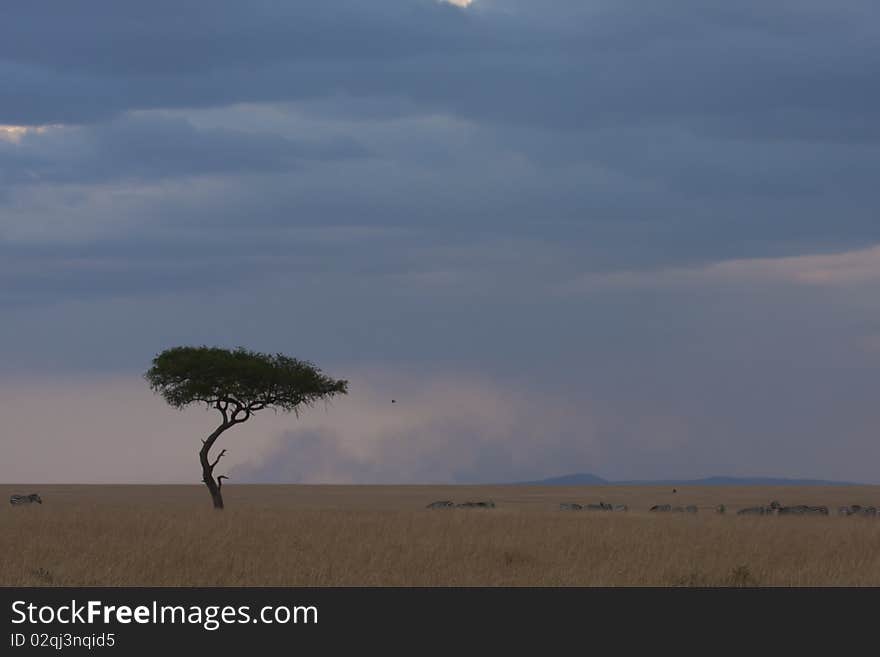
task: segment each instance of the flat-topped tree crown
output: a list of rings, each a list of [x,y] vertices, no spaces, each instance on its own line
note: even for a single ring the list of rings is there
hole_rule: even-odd
[[[252,412],[266,408],[295,412],[300,405],[308,406],[319,400],[347,392],[347,381],[332,379],[311,363],[280,354],[264,354],[240,347],[234,350],[203,346],[199,347],[175,347],[162,352],[154,358],[153,365],[145,375],[152,389],[160,394],[172,407],[181,408],[194,403],[204,403],[209,406],[228,404],[230,409],[238,408]]]
[[[219,411],[222,416],[222,423],[204,440],[200,455],[204,480],[211,493],[215,508],[224,508],[220,492],[224,476],[213,478],[214,467],[224,454],[224,450],[212,461],[208,458],[209,451],[221,433],[233,426],[249,419],[254,413],[267,408],[297,413],[301,406],[310,406],[320,400],[347,393],[348,381],[332,379],[311,363],[280,354],[265,354],[240,347],[233,350],[204,346],[200,347],[175,347],[164,351],[155,357],[145,377],[154,391],[162,395],[169,405],[179,409],[194,404],[202,403]]]

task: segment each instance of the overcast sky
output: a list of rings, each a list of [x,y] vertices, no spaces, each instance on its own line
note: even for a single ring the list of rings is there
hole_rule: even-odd
[[[620,479],[750,475],[813,477],[880,483],[880,121],[880,6],[873,0],[771,0],[716,3],[694,0],[457,0],[191,1],[29,0],[0,8],[0,440],[0,482],[199,482],[196,451],[216,420],[204,410],[167,410],[140,378],[157,351],[179,344],[238,345],[310,359],[332,376],[351,379],[350,395],[296,417],[263,413],[223,438],[232,480],[377,483],[516,481],[583,471]]]

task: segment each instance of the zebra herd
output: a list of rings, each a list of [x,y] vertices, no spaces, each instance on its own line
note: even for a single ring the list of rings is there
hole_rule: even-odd
[[[802,505],[784,506],[776,499],[765,506],[746,507],[737,511],[737,515],[816,515],[829,516],[828,506],[816,506]],[[565,511],[577,511],[584,510],[593,511],[624,512],[628,511],[628,506],[624,504],[613,505],[601,501],[597,504],[583,504],[567,502],[560,503],[559,509]],[[427,505],[428,509],[475,508],[491,509],[496,506],[494,501],[469,501],[457,504],[450,500],[434,501]],[[877,507],[856,505],[838,507],[838,516],[846,516],[877,517],[880,513]],[[650,506],[650,512],[689,513],[698,513],[698,507],[694,505],[682,506],[675,506],[668,504]],[[13,494],[8,501],[14,506],[20,505],[43,504],[42,498],[37,494],[21,495]],[[724,503],[714,507],[716,513],[723,514],[727,511]]]
[[[784,506],[775,500],[766,506],[748,507],[738,511],[737,515],[822,515],[826,516],[830,514],[827,506],[814,506],[804,505]]]
[[[768,505],[743,508],[737,511],[736,515],[752,516],[757,515],[814,515],[829,516],[829,508],[825,506],[797,505],[785,506],[776,500],[772,500]],[[852,516],[875,517],[880,515],[880,510],[873,506],[863,506],[856,505],[838,507],[838,516]],[[656,512],[683,512],[696,513],[698,508],[692,505],[684,507],[665,504],[652,506],[649,511]],[[724,504],[720,504],[713,509],[717,514],[726,514],[727,508]]]
[[[599,511],[623,512],[628,511],[627,505],[620,504],[614,505],[600,501],[598,504],[589,504],[583,505],[576,503],[560,503],[560,510],[578,511],[580,510]]]
[[[861,505],[853,505],[851,506],[842,506],[838,508],[838,515],[843,516],[849,516],[853,515],[857,516],[874,517],[880,514],[875,506],[862,507]]]
[[[660,512],[697,513],[698,509],[695,505],[689,505],[684,507],[680,506],[675,506],[668,504],[661,505],[655,505],[650,508],[649,511],[654,512]]]
[[[495,508],[495,501],[469,501],[457,504],[450,500],[434,501],[426,506],[429,509],[440,509],[463,508]]]
[[[42,499],[38,494],[22,495],[17,495],[15,494],[10,497],[10,505],[20,505],[31,504],[35,503],[42,504]]]
[[[735,514],[744,516],[791,515],[807,515],[826,516],[830,515],[828,506],[793,505],[784,507],[777,499],[766,505],[741,508]],[[630,508],[624,504],[611,504],[600,501],[596,504],[583,504],[571,502],[563,502],[559,504],[559,511],[582,511],[626,512]],[[426,506],[429,509],[476,508],[495,508],[495,502],[489,501],[455,503],[450,500],[434,501]],[[880,517],[880,508],[873,506],[856,505],[838,507],[838,516]],[[656,504],[648,510],[655,513],[683,513],[696,514],[699,509],[696,505],[681,506],[668,504]],[[728,511],[723,503],[712,508],[716,514],[724,514]]]
[[[794,505],[790,506],[784,506],[778,501],[774,500],[765,506],[747,507],[737,511],[736,515],[818,515],[829,516],[829,510],[827,506]],[[880,509],[873,506],[855,505],[838,507],[838,516],[846,516],[876,517],[880,515]],[[560,503],[560,510],[606,510],[623,511],[627,510],[626,505],[609,505],[601,502],[597,505],[591,504],[585,506],[569,503]],[[649,511],[657,513],[698,513],[698,507],[694,505],[681,506],[668,504],[660,504],[650,507]],[[722,503],[713,508],[717,514],[725,514],[728,508]]]
[[[819,515],[828,516],[830,512],[827,506],[816,506],[802,505],[784,506],[775,500],[766,506],[751,507],[739,510],[738,515]],[[851,516],[874,517],[878,516],[878,508],[873,506],[857,505],[839,507],[837,512],[839,516]]]

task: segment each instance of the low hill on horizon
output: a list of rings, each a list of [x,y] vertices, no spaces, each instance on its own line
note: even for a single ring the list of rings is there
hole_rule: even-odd
[[[575,473],[533,481],[514,482],[514,485],[557,486],[590,485],[634,485],[657,486],[850,486],[867,485],[855,482],[823,480],[819,479],[772,477],[747,477],[713,476],[696,479],[631,480],[611,481],[590,473]]]

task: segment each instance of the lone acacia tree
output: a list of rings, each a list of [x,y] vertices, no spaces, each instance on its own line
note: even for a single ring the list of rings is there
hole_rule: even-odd
[[[272,355],[251,351],[241,347],[234,350],[203,346],[199,347],[175,347],[164,351],[156,356],[145,376],[154,392],[160,393],[171,406],[182,409],[192,404],[203,404],[218,411],[222,417],[221,424],[203,442],[199,455],[204,482],[209,489],[215,510],[224,508],[221,491],[224,475],[214,478],[214,469],[225,453],[225,448],[211,461],[210,452],[218,438],[228,429],[249,419],[254,413],[268,408],[298,414],[300,408],[347,392],[348,381],[329,378],[312,364],[280,354]]]

